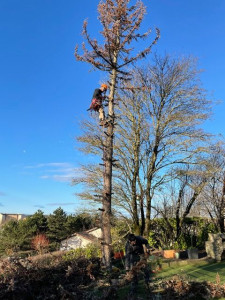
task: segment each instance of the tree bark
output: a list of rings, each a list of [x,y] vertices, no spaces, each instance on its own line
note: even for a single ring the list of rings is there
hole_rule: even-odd
[[[222,197],[221,202],[220,213],[220,217],[219,224],[221,233],[224,233],[225,231],[224,219],[225,217],[225,175],[223,181]]]
[[[149,233],[151,224],[151,203],[152,199],[151,194],[151,190],[153,175],[155,169],[156,161],[158,153],[158,139],[156,136],[156,140],[155,145],[153,151],[151,164],[149,168],[147,181],[146,196],[146,203],[147,201],[146,210],[146,216],[145,233],[147,234]]]
[[[140,234],[143,235],[145,227],[145,219],[144,208],[144,204],[143,197],[141,194],[140,199],[140,205],[141,221],[141,227]]]
[[[187,180],[185,180],[181,187],[179,191],[177,204],[176,211],[176,240],[178,240],[181,234],[181,226],[180,215],[181,203],[183,198],[184,192],[185,187],[187,183]]]
[[[103,248],[103,262],[105,266],[109,269],[111,269],[111,253],[112,249],[111,245],[112,241],[111,234],[111,207],[112,185],[112,173],[113,151],[113,144],[114,122],[114,97],[116,84],[117,72],[115,69],[112,72],[110,83],[110,89],[108,111],[108,117],[111,121],[108,123],[107,132],[104,148],[104,165],[105,167],[103,177],[104,181],[103,186],[103,198],[102,205],[103,203],[102,222],[102,226]]]

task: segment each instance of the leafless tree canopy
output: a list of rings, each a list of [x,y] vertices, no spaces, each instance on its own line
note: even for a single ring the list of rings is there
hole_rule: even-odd
[[[145,57],[150,53],[152,46],[156,43],[160,36],[159,28],[156,28],[156,37],[150,44],[150,45],[140,52],[135,53],[134,42],[139,42],[139,40],[147,39],[152,31],[150,30],[142,34],[139,32],[142,21],[146,12],[146,9],[141,1],[138,1],[135,5],[130,6],[130,0],[107,0],[105,1],[100,1],[99,6],[98,4],[99,19],[103,27],[101,34],[104,38],[104,42],[102,46],[97,40],[90,37],[87,30],[87,21],[84,21],[83,28],[83,35],[91,49],[90,51],[83,43],[83,55],[79,55],[77,45],[75,49],[75,55],[76,59],[82,61],[90,63],[96,68],[103,71],[107,71],[111,72],[114,68],[117,72],[128,75],[125,67],[131,63],[133,63]]]
[[[207,142],[210,136],[200,128],[200,124],[210,116],[210,101],[206,98],[206,94],[199,81],[197,68],[195,60],[191,57],[173,58],[168,55],[161,57],[156,55],[153,62],[146,68],[135,68],[132,74],[133,81],[126,83],[122,90],[121,98],[118,115],[121,115],[117,137],[116,150],[120,164],[118,172],[122,172],[125,176],[117,176],[117,188],[121,195],[118,201],[123,202],[139,227],[138,212],[138,204],[143,217],[143,203],[146,215],[143,220],[148,233],[150,222],[152,200],[156,191],[158,192],[167,181],[172,168],[182,164],[200,164],[203,160],[202,153],[207,152]]]

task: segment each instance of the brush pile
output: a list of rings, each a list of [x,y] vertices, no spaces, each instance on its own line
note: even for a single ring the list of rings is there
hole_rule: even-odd
[[[122,268],[114,268],[110,274],[103,269],[98,258],[87,259],[83,258],[76,259],[69,261],[65,261],[62,256],[43,256],[42,259],[36,260],[29,258],[24,259],[12,258],[0,261],[0,299],[9,300],[19,299],[22,300],[45,300],[49,299],[66,300],[71,300],[75,299],[84,300],[94,300],[119,299],[120,292],[125,288],[128,292],[126,297],[123,291],[123,299],[163,299],[167,300],[176,299],[186,300],[187,299],[219,299],[225,296],[225,285],[221,285],[219,275],[216,276],[216,283],[191,281],[180,278],[177,276],[169,280],[157,281],[152,281],[148,287],[138,283],[137,290],[134,294],[130,295],[130,287],[135,277],[143,276],[143,270],[146,266],[146,261],[140,261],[133,270],[126,274]],[[137,294],[141,291],[141,295]]]

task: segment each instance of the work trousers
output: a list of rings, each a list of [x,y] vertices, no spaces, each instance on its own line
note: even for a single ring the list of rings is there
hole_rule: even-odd
[[[105,119],[105,115],[103,107],[101,106],[98,111],[99,115],[99,120],[102,121]]]
[[[133,266],[132,268],[133,274],[133,278],[131,284],[131,291],[132,293],[136,291],[138,283],[138,278],[140,273],[143,273],[144,277],[145,284],[148,285],[150,281],[150,277],[151,269],[148,263],[147,262],[146,258],[143,257],[145,256],[140,255],[142,256],[136,256],[133,262]]]

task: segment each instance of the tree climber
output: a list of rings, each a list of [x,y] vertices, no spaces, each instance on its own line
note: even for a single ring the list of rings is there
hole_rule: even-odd
[[[87,110],[93,110],[98,112],[99,114],[100,125],[102,126],[106,125],[105,115],[103,107],[103,102],[106,98],[106,96],[105,94],[108,88],[109,87],[105,84],[102,84],[100,88],[95,89],[92,99],[92,101],[89,109]]]

